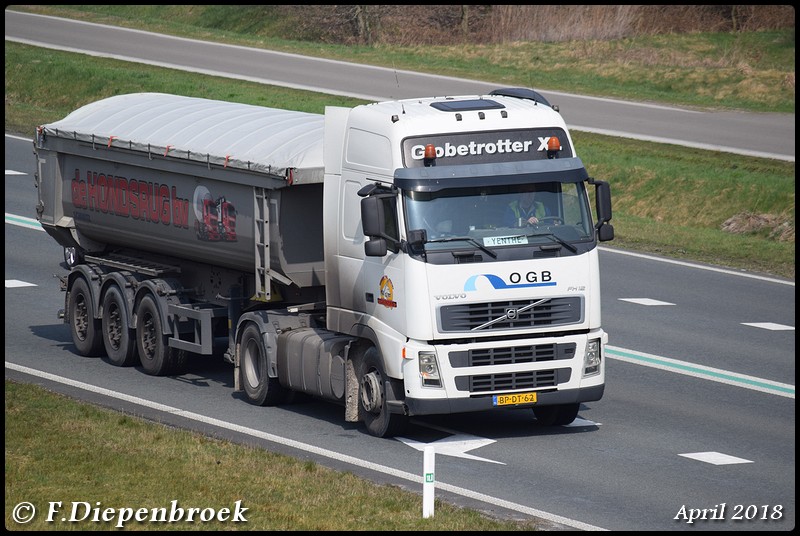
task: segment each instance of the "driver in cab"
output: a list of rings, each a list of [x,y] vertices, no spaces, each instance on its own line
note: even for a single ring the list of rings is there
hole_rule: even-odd
[[[509,203],[505,217],[505,222],[507,227],[522,227],[539,223],[539,220],[549,215],[544,204],[536,198],[537,193],[533,191],[525,191],[520,194],[519,198]]]

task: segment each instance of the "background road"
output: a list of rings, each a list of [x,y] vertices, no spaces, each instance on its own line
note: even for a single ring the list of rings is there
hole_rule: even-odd
[[[457,95],[485,93],[504,85],[380,68],[242,47],[223,45],[64,19],[15,12],[5,10],[5,38],[12,41],[199,72],[321,92],[378,100],[437,95]],[[569,128],[595,132],[794,161],[795,151],[795,122],[793,114],[762,114],[727,112],[708,112],[582,96],[536,88],[553,104],[557,104]]]
[[[486,415],[463,415],[421,418],[405,440],[382,440],[368,436],[360,426],[344,423],[339,406],[315,401],[273,408],[257,408],[244,403],[232,390],[232,369],[219,358],[199,358],[186,375],[162,378],[147,377],[137,368],[115,368],[101,360],[76,355],[67,328],[56,316],[64,301],[53,274],[64,275],[61,248],[33,223],[35,198],[31,141],[6,137],[6,304],[6,377],[41,383],[74,396],[160,420],[248,442],[416,490],[422,467],[421,443],[437,445],[437,492],[467,505],[518,516],[537,516],[557,526],[619,530],[787,530],[795,526],[794,283],[654,259],[610,248],[601,249],[604,327],[610,334],[606,396],[601,401],[584,405],[575,424],[553,429],[539,428],[528,411]],[[723,520],[689,524],[679,516],[682,509],[714,508],[726,503]],[[181,50],[190,65],[194,54],[218,59],[222,53],[187,44],[162,47]],[[367,76],[360,87],[366,94],[384,94]],[[119,29],[110,41],[135,49]],[[93,31],[72,31],[72,38],[101,33]],[[739,504],[742,520],[732,519]],[[617,129],[629,128],[607,119]]]

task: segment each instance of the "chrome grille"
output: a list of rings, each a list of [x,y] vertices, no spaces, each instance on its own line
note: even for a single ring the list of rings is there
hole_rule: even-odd
[[[539,299],[451,305],[442,306],[439,311],[439,323],[441,332],[468,332],[492,322],[494,322],[480,329],[484,331],[501,330],[556,326],[580,323],[583,318],[583,299],[579,297],[548,298],[540,304],[524,310]]]
[[[554,370],[534,371],[468,376],[456,377],[456,385],[459,390],[467,390],[472,393],[482,393],[501,392],[525,389],[532,389],[554,387],[569,380],[571,369],[552,369]]]
[[[564,343],[560,344],[545,344],[505,347],[497,347],[467,350],[448,353],[450,363],[453,368],[515,364],[524,363],[531,363],[547,361],[572,359],[575,355],[577,345],[573,343]]]

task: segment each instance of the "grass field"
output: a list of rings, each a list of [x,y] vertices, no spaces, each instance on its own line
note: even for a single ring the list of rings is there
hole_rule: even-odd
[[[169,427],[75,401],[37,387],[5,381],[5,527],[15,530],[118,530],[119,514],[107,522],[93,522],[93,512],[86,520],[61,522],[61,517],[72,518],[71,502],[87,502],[89,506],[78,505],[76,520],[98,505],[104,508],[169,508],[175,499],[182,508],[235,509],[236,500],[249,510],[243,514],[246,522],[233,523],[232,516],[223,522],[136,522],[134,518],[122,525],[129,530],[279,530],[336,531],[386,530],[399,531],[503,531],[532,530],[535,522],[499,521],[473,510],[462,509],[436,500],[433,517],[423,519],[421,495],[399,487],[375,485],[351,474],[334,471],[318,464]],[[16,524],[10,516],[21,501],[32,503],[40,513],[28,524]],[[57,500],[63,503],[63,510],[48,523],[46,513]]]

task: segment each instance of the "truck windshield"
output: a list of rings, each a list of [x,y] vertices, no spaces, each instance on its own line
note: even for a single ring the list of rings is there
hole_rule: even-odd
[[[575,244],[594,241],[594,230],[585,189],[582,182],[574,183],[551,182],[545,183],[449,189],[435,192],[404,192],[404,201],[407,230],[426,230],[425,252],[470,247],[481,249],[518,248],[532,245],[537,247],[558,245],[576,253]]]

